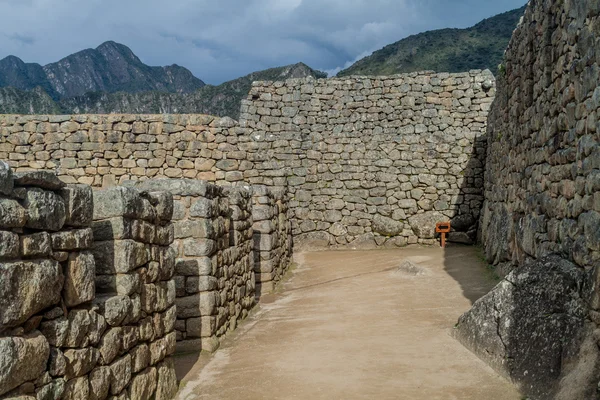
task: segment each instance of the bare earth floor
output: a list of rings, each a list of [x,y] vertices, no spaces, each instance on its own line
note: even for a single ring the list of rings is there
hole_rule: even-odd
[[[473,301],[488,291],[495,283],[479,259],[475,247],[449,247],[445,250],[430,248],[411,248],[395,250],[314,252],[296,255],[297,267],[280,289],[280,293],[263,297],[257,310],[226,340],[215,354],[180,356],[175,360],[182,383],[178,398],[182,400],[201,399],[480,399],[493,400],[522,398],[516,390],[452,337],[451,332],[458,317],[469,308]],[[418,268],[397,268],[406,260],[413,262]]]

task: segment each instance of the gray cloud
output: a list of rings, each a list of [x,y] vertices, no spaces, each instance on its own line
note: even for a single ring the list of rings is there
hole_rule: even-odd
[[[28,62],[48,63],[85,48],[94,47],[107,40],[114,40],[129,46],[144,62],[153,65],[179,64],[188,68],[198,77],[210,83],[218,83],[261,69],[303,61],[314,68],[333,72],[385,45],[421,31],[449,27],[467,27],[482,19],[524,5],[524,0],[378,0],[169,0],[28,0],[0,0],[3,22],[0,26],[0,58],[12,54]]]

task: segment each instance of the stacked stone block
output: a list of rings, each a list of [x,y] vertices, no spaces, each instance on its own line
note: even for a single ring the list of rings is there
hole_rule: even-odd
[[[154,180],[127,184],[146,190],[161,188],[174,194],[174,242],[172,247],[177,255],[176,266],[177,321],[176,328],[179,351],[215,350],[219,343],[219,337],[236,327],[238,320],[247,316],[248,311],[254,304],[254,277],[252,271],[252,240],[251,199],[249,190],[240,188],[225,188],[201,181],[189,180]]]
[[[280,280],[287,270],[290,264],[292,243],[290,219],[288,217],[288,204],[285,189],[275,189],[259,185],[253,187],[253,205],[252,210],[254,239],[254,269],[258,295],[272,292],[276,283]]]
[[[96,297],[92,304],[105,321],[105,331],[98,336],[97,365],[89,374],[89,392],[78,392],[78,398],[104,399],[110,395],[126,399],[170,399],[178,389],[173,362],[170,356],[175,350],[176,338],[174,328],[176,317],[175,299],[176,295],[175,282],[173,278],[175,266],[175,254],[170,246],[173,241],[173,227],[171,220],[173,209],[173,198],[168,192],[140,192],[131,188],[118,187],[94,193],[94,211],[93,220],[94,243],[92,251],[96,262]]]
[[[70,183],[82,183],[98,187],[111,187],[128,180],[143,180],[155,178],[190,178],[230,184],[240,181],[252,174],[253,165],[246,160],[245,153],[237,148],[239,129],[233,119],[202,115],[112,115],[28,115],[24,116],[0,115],[0,159],[6,159],[15,170],[28,169],[44,169],[55,170],[63,181]]]
[[[97,362],[98,356],[97,344],[104,327],[104,319],[94,308],[92,301],[95,297],[94,275],[95,271],[94,259],[89,250],[93,242],[91,229],[92,205],[91,188],[83,186],[66,186],[54,174],[44,171],[33,171],[14,174],[7,164],[0,160],[0,398],[20,397],[24,399],[47,398],[75,398],[75,388],[84,382],[87,389],[87,375]]]
[[[471,242],[475,239],[477,222],[483,198],[482,188],[485,157],[485,136],[487,114],[495,94],[495,81],[490,71],[474,71],[456,74],[423,72],[384,77],[356,77],[325,79],[292,79],[285,82],[255,82],[247,99],[242,104],[240,124],[247,130],[258,150],[246,152],[259,174],[248,179],[253,184],[289,187],[290,206],[294,211],[292,220],[295,243],[312,247],[345,246],[355,247],[400,246],[416,243],[435,244],[433,228],[436,222],[451,220],[457,229],[449,238],[454,241]]]

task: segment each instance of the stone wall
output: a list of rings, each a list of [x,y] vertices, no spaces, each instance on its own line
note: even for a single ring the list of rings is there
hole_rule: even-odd
[[[170,278],[173,262],[161,257],[173,236],[146,236],[153,227],[167,225],[170,216],[159,211],[170,200],[156,193],[143,200],[137,192],[129,194],[142,214],[124,214],[119,211],[125,202],[111,201],[111,229],[103,229],[103,241],[93,241],[97,225],[91,228],[94,211],[91,187],[83,185],[66,186],[52,173],[39,171],[13,174],[6,164],[0,162],[0,350],[0,398],[40,399],[123,398],[171,398],[177,388],[173,365],[168,356],[174,347],[173,322],[174,283]],[[158,214],[164,219],[153,225]],[[120,227],[122,236],[113,241]]]
[[[252,208],[253,226],[254,266],[257,295],[272,292],[276,283],[280,280],[290,266],[292,253],[292,243],[291,226],[288,209],[287,195],[284,189],[273,189],[266,186],[253,186],[253,204]]]
[[[600,144],[600,19],[598,2],[531,0],[520,27],[515,31],[499,73],[497,96],[489,116],[485,197],[480,232],[487,259],[503,273],[513,270],[504,285],[479,303],[470,314],[464,315],[464,342],[518,384],[534,398],[595,398],[600,374],[599,336],[600,320]],[[493,315],[483,311],[496,309]],[[552,309],[544,308],[553,303]]]
[[[174,241],[172,249],[176,256],[175,271],[177,314],[176,329],[179,351],[206,350],[213,351],[219,346],[218,338],[236,327],[239,320],[245,318],[255,302],[255,285],[253,269],[252,216],[251,192],[249,188],[225,188],[201,181],[171,179],[125,183],[143,190],[155,190],[159,188],[170,192],[174,197]]]
[[[475,236],[476,223],[483,198],[483,170],[485,158],[485,135],[487,113],[495,93],[495,80],[489,71],[472,71],[460,74],[436,74],[427,72],[377,78],[355,77],[339,79],[294,79],[283,82],[255,82],[247,100],[243,101],[240,125],[247,129],[259,148],[253,159],[258,176],[249,178],[252,183],[275,185],[288,185],[295,242],[315,245],[383,245],[402,246],[408,243],[433,243],[433,225],[437,221],[455,218],[455,224],[463,233],[453,238],[466,241]]]
[[[425,72],[377,78],[355,77],[340,79],[294,79],[283,82],[256,82],[242,106],[241,122],[202,115],[142,115],[0,116],[0,157],[6,157],[14,170],[37,169],[54,169],[65,182],[109,187],[127,180],[144,180],[163,177],[199,179],[226,185],[263,185],[271,187],[288,187],[293,233],[298,244],[334,246],[403,246],[410,243],[434,244],[433,225],[438,221],[452,219],[456,230],[449,239],[469,243],[474,239],[483,196],[483,171],[485,160],[485,133],[488,110],[495,94],[495,81],[489,70],[455,74]]]
[[[237,123],[229,118],[221,118],[203,115],[84,115],[62,116],[27,115],[23,116],[0,115],[0,159],[7,160],[13,169],[44,169],[56,171],[60,178],[67,183],[82,183],[98,187],[109,187],[128,180],[159,178],[182,178],[197,179],[223,183],[237,182],[252,175],[252,164],[246,161],[246,154],[237,147],[238,135],[243,132],[236,127]]]

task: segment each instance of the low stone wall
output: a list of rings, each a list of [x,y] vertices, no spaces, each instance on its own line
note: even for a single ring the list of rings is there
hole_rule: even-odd
[[[290,265],[292,252],[292,246],[291,225],[288,213],[288,206],[286,193],[284,189],[272,189],[265,186],[253,186],[253,205],[252,210],[254,239],[254,269],[256,278],[257,294],[262,294],[272,292],[276,284],[285,273]]]
[[[169,191],[174,197],[174,233],[175,241],[172,247],[177,256],[175,274],[177,301],[177,318],[176,325],[177,339],[181,341],[178,345],[179,351],[204,350],[212,351],[218,347],[218,338],[236,326],[238,321],[246,317],[250,308],[254,305],[254,285],[252,250],[251,196],[249,189],[237,188],[224,188],[201,181],[172,179],[125,183],[143,190],[154,190],[158,188]]]
[[[129,193],[131,199],[135,199],[135,211],[122,212],[126,202],[116,202],[123,197],[113,195],[110,202],[111,227],[127,229],[117,241],[115,229],[104,229],[104,241],[94,242],[91,225],[94,213],[91,187],[83,185],[66,186],[52,173],[39,171],[14,175],[7,165],[0,162],[0,297],[0,352],[2,356],[0,372],[0,398],[44,399],[121,398],[147,398],[170,399],[177,388],[173,365],[168,355],[174,348],[173,324],[174,320],[174,283],[171,279],[173,264],[162,250],[167,249],[172,236],[147,236],[158,214],[165,218],[157,226],[166,226],[170,217],[158,211],[170,200],[159,194],[144,199],[137,193]],[[126,193],[117,189],[116,194]]]
[[[237,136],[241,133],[235,120],[204,115],[74,115],[70,116],[46,115],[0,115],[0,159],[6,159],[15,170],[30,169],[54,170],[62,180],[68,183],[82,183],[98,187],[111,187],[128,180],[142,180],[156,178],[190,178],[230,184],[250,177],[253,164],[246,161],[246,155],[237,145]]]

